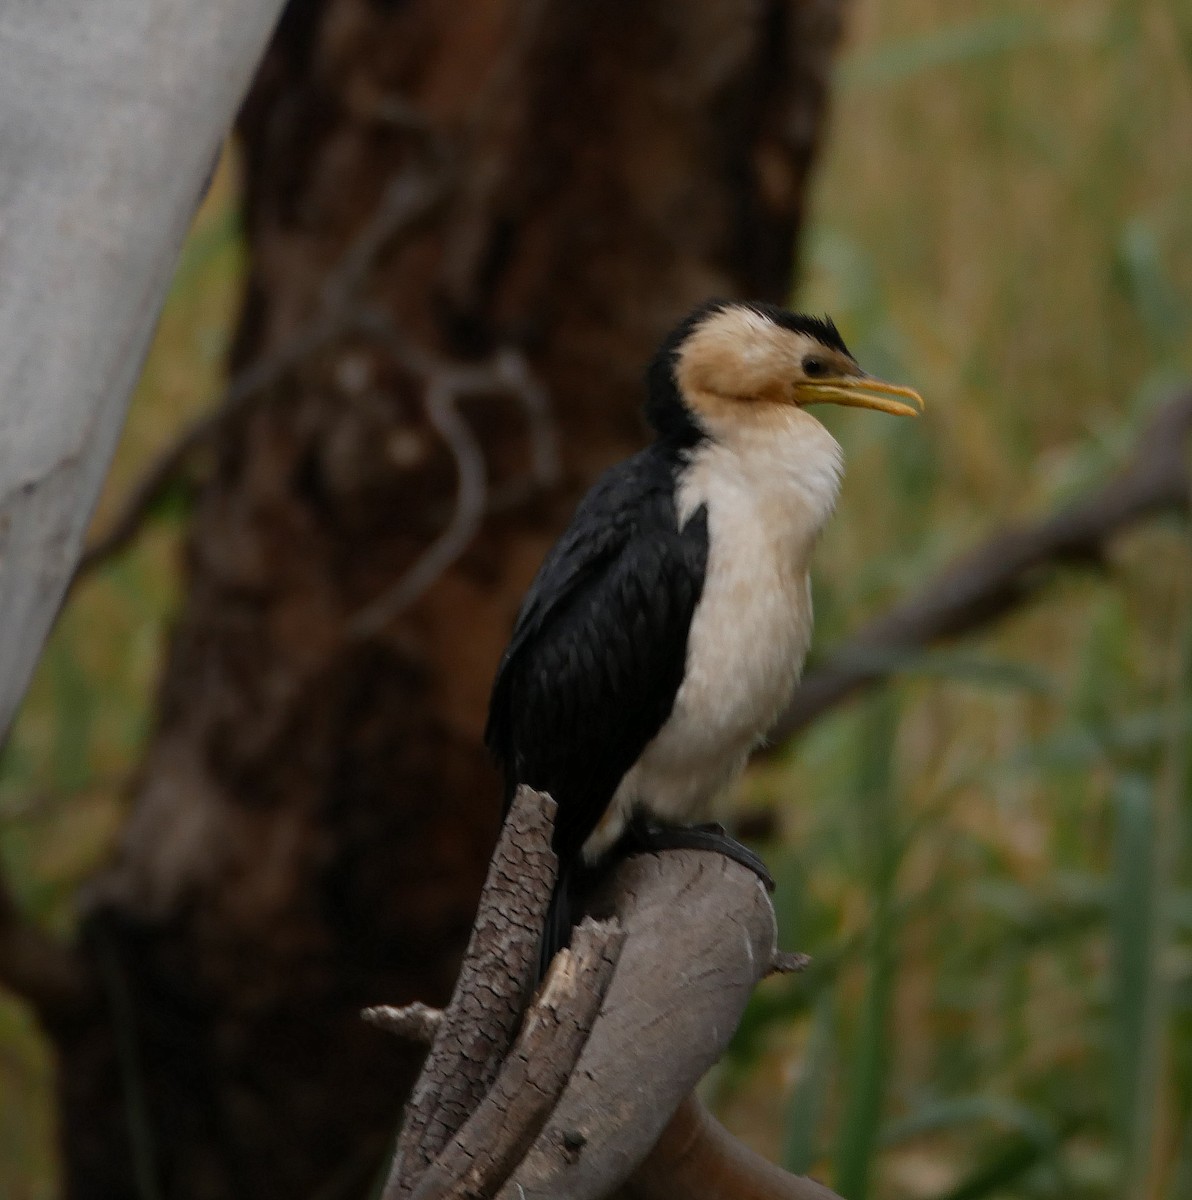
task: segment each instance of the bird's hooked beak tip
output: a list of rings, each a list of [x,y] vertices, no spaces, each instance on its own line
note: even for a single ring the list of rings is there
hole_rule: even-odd
[[[833,403],[838,405],[867,408],[900,416],[919,416],[925,408],[924,400],[918,392],[910,388],[890,383],[868,375],[842,377],[834,381],[806,382],[800,385],[798,401],[801,405],[819,403]],[[913,405],[905,402],[913,400]]]

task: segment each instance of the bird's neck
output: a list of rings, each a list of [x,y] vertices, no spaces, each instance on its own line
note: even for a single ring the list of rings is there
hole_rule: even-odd
[[[685,453],[685,464],[679,474],[679,516],[682,523],[704,502],[714,523],[717,508],[747,509],[767,542],[803,564],[835,505],[843,468],[840,446],[821,423],[798,409],[782,410],[779,419],[756,424],[736,422],[730,429],[715,432]]]

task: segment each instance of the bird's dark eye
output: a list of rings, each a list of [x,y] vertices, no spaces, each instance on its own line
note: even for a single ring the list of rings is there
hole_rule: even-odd
[[[807,377],[818,377],[824,375],[827,371],[827,364],[821,359],[813,357],[806,357],[802,363],[802,370]]]

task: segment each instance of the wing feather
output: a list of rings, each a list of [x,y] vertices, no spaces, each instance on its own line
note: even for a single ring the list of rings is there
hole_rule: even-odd
[[[559,804],[555,843],[560,856],[575,855],[601,818],[619,782],[669,716],[685,670],[688,632],[702,589],[707,560],[707,521],[702,508],[680,530],[674,500],[676,464],[652,448],[607,473],[586,497],[570,525],[546,559],[525,598],[493,688],[485,742],[505,766],[509,797],[521,782],[550,792]]]

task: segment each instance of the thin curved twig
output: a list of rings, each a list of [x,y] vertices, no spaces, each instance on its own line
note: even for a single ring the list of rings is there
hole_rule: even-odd
[[[428,419],[448,447],[456,466],[457,482],[456,501],[448,525],[391,588],[357,612],[348,625],[349,636],[366,639],[380,632],[387,624],[419,598],[464,553],[478,532],[487,508],[487,475],[483,452],[476,437],[456,406],[457,396],[486,387],[492,381],[489,372],[480,369],[448,368],[437,373],[428,384],[424,403]]]
[[[369,308],[358,312],[354,328],[378,341],[403,369],[424,381],[424,406],[430,423],[448,448],[456,467],[457,487],[455,503],[447,526],[387,591],[356,612],[345,625],[348,638],[367,639],[379,634],[390,622],[418,600],[470,547],[491,507],[484,455],[478,440],[456,405],[463,396],[493,393],[517,396],[526,412],[531,445],[533,485],[547,488],[557,480],[560,471],[557,443],[545,391],[520,352],[505,346],[489,361],[472,364],[440,363],[403,337],[385,312]]]

